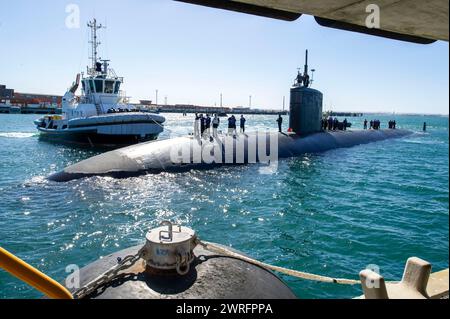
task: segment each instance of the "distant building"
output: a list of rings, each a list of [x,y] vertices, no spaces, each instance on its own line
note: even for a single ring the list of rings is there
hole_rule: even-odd
[[[14,105],[24,106],[33,105],[61,107],[62,96],[54,95],[43,94],[25,93],[15,92],[14,89],[9,89],[4,85],[0,85],[0,102],[4,103],[7,101]]]
[[[140,105],[146,106],[150,106],[152,105],[152,101],[150,100],[140,100]]]
[[[251,111],[250,107],[235,107],[231,110],[233,110],[233,112],[238,113],[249,113]]]
[[[4,85],[0,85],[0,101],[8,100],[12,99],[14,95],[14,91],[13,89],[9,89]]]
[[[51,105],[56,105],[60,106],[62,101],[62,96],[52,95],[41,94],[27,93],[23,93],[15,92],[14,96],[12,99],[12,103],[20,104],[25,106],[30,104]]]

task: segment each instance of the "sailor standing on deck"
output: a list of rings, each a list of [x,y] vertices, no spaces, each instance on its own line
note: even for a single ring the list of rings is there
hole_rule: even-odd
[[[368,122],[366,118],[364,121],[364,130],[368,129],[367,128],[367,126]]]
[[[282,132],[282,125],[283,119],[280,113],[279,116],[277,120],[276,120],[278,124],[279,132]]]
[[[220,119],[217,114],[214,114],[214,117],[212,121],[213,129],[213,137],[217,137],[217,133],[220,122]]]
[[[333,130],[339,129],[338,128],[338,126],[339,122],[336,116],[333,121]]]
[[[231,135],[236,135],[236,119],[233,114],[228,120],[228,134]]]
[[[206,126],[206,120],[204,116],[202,115],[204,114],[200,114],[200,127],[201,137],[203,137]]]
[[[206,134],[209,138],[211,134],[210,130],[211,124],[211,119],[208,113],[205,120],[205,128]]]
[[[240,122],[240,132],[241,134],[245,133],[245,126],[246,120],[243,115],[241,115]]]
[[[199,113],[195,113],[194,130],[194,135],[195,137],[199,136],[199,130],[200,118],[198,114]]]
[[[343,122],[343,129],[344,131],[348,128],[347,127],[348,122],[346,118],[345,118]]]

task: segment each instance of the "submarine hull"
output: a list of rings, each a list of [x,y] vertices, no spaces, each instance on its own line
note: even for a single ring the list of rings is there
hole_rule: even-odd
[[[49,180],[60,182],[66,182],[71,180],[94,176],[109,176],[120,178],[135,176],[151,173],[172,172],[182,172],[194,169],[206,169],[224,165],[259,163],[263,162],[261,154],[269,153],[271,147],[276,147],[277,159],[299,156],[306,153],[319,153],[334,149],[359,145],[394,138],[399,138],[411,134],[408,130],[397,129],[395,130],[387,129],[385,130],[338,131],[314,133],[306,136],[300,136],[296,134],[272,133],[259,134],[251,133],[235,137],[231,136],[223,136],[210,141],[189,136],[157,141],[148,142],[131,146],[101,154],[68,167],[59,172],[49,176]],[[219,150],[222,154],[216,154],[213,160],[206,161],[195,157],[199,150],[203,155],[211,150]],[[234,155],[228,156],[225,151],[225,144],[234,151]],[[179,159],[183,149],[185,151],[184,160]],[[244,155],[240,156],[235,153],[240,149]],[[252,149],[257,156],[251,157]]]

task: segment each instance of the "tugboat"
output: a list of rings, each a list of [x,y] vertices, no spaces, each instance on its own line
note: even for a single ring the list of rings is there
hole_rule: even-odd
[[[163,132],[165,118],[156,114],[140,112],[127,102],[120,88],[123,83],[123,77],[118,77],[113,69],[109,68],[109,60],[98,60],[97,51],[100,44],[97,40],[97,30],[103,27],[94,19],[86,25],[91,29],[92,65],[87,67],[87,76],[77,74],[76,80],[62,98],[62,115],[48,115],[34,121],[37,128],[40,132],[42,138],[64,143],[103,147],[119,147],[157,139],[158,135]],[[81,81],[81,96],[75,95]]]

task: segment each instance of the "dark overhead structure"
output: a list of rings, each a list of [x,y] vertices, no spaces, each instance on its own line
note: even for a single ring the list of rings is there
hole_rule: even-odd
[[[266,17],[288,21],[293,21],[297,19],[303,14],[312,15],[320,25],[337,29],[345,30],[399,40],[423,44],[433,43],[437,40],[449,41],[449,0],[443,0],[312,0],[175,0],[179,1]],[[380,28],[368,28],[365,23],[368,16],[367,9],[369,5],[377,5],[380,13]]]
[[[253,4],[239,1],[215,0],[174,0],[177,1],[184,2],[211,7],[213,8],[224,9],[232,11],[255,15],[264,17],[271,18],[288,21],[294,21],[298,19],[302,14],[289,11],[281,10]]]

